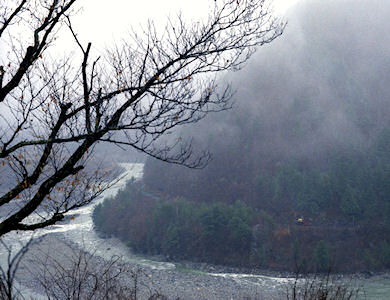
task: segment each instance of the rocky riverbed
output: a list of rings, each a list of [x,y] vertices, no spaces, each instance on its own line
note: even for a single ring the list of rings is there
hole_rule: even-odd
[[[114,269],[128,270],[130,272],[123,272],[120,277],[120,284],[132,289],[137,285],[138,299],[148,299],[150,295],[157,294],[163,295],[169,299],[186,299],[190,300],[209,299],[286,299],[287,290],[291,288],[294,282],[293,274],[281,273],[269,271],[263,271],[259,274],[249,274],[248,270],[190,262],[181,262],[174,265],[168,263],[163,267],[157,265],[133,262],[124,259],[117,260]],[[31,245],[18,271],[17,280],[25,287],[41,296],[34,295],[33,299],[47,299],[42,282],[47,283],[58,278],[50,277],[56,272],[48,272],[53,262],[65,270],[72,270],[80,257],[88,262],[91,273],[103,271],[109,262],[113,261],[107,256],[103,257],[99,255],[100,251],[88,252],[84,251],[78,244],[68,240],[63,233],[52,233],[42,237],[35,243]],[[338,274],[334,277],[339,283],[343,283],[354,288],[359,288],[359,282],[366,280],[367,274],[355,274],[351,276]],[[384,297],[373,298],[365,292],[364,288],[360,286],[362,299],[387,299]],[[386,279],[386,274],[377,274],[378,278]],[[110,254],[110,248],[100,249]],[[298,284],[304,284],[301,279]],[[42,274],[46,272],[46,279]]]
[[[134,287],[134,274],[138,274],[137,283],[139,299],[145,299],[150,295],[157,292],[165,296],[169,299],[210,299],[285,299],[284,292],[290,280],[282,278],[260,277],[255,275],[239,276],[227,273],[209,273],[181,267],[167,270],[143,266],[128,262],[124,262],[126,269],[131,271],[122,277],[122,284]],[[18,271],[17,280],[24,286],[42,295],[40,299],[45,299],[45,290],[41,281],[48,282],[53,279],[50,274],[43,275],[43,269],[49,274],[50,264],[54,262],[65,269],[74,267],[75,258],[83,252],[77,244],[64,240],[64,236],[59,233],[42,236],[38,242],[31,245]],[[90,266],[94,271],[98,265],[104,266],[106,260],[96,254],[87,256]]]

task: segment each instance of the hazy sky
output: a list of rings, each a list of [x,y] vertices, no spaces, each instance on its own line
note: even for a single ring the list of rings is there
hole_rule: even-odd
[[[203,16],[207,16],[210,7],[214,0],[201,0],[193,1],[171,0],[159,1],[155,0],[141,1],[115,0],[105,1],[85,0],[80,2],[83,8],[76,18],[76,24],[81,37],[86,41],[90,41],[94,43],[110,45],[113,39],[117,40],[124,36],[129,30],[130,26],[136,27],[140,24],[145,23],[148,19],[152,19],[165,24],[166,17],[170,15],[175,15],[181,10],[185,17],[196,20]],[[287,8],[300,0],[274,0],[274,5],[275,9],[278,13],[283,14]]]

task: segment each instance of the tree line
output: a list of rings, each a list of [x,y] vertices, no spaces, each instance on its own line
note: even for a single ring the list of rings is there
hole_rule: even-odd
[[[124,190],[120,191],[114,198],[107,199],[96,207],[93,214],[94,224],[99,231],[108,234],[112,234],[122,239],[135,251],[150,254],[161,254],[171,259],[188,259],[221,264],[227,264],[248,263],[242,261],[243,257],[249,258],[252,240],[252,228],[254,219],[256,215],[245,203],[237,202],[232,205],[222,203],[204,204],[199,204],[179,198],[169,201],[151,198],[134,183],[129,182]]]

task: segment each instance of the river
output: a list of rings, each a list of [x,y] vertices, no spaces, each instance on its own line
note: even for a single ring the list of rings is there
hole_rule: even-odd
[[[86,251],[93,252],[97,255],[102,257],[108,259],[115,255],[121,256],[127,262],[138,265],[144,268],[156,270],[169,273],[176,272],[192,273],[188,269],[177,271],[177,264],[152,259],[132,253],[121,241],[115,238],[100,238],[93,228],[92,213],[95,206],[103,201],[105,197],[109,197],[113,196],[132,178],[138,179],[142,178],[143,170],[143,164],[131,163],[124,163],[120,165],[126,170],[121,179],[109,189],[103,192],[102,197],[96,200],[92,203],[69,214],[75,216],[74,220],[69,221],[59,225],[37,231],[34,235],[36,237],[48,234],[54,233],[62,235],[65,239],[77,244]],[[244,288],[258,289],[279,293],[292,278],[283,278],[259,275],[246,274],[216,273],[208,273],[196,272],[197,276],[204,276],[208,278],[212,277],[229,280],[235,284]],[[390,299],[390,275],[376,275],[369,278],[356,280],[355,284],[359,286],[362,292],[361,299],[375,300],[379,299]],[[26,242],[31,235],[27,233],[22,233],[17,236],[14,234],[7,235],[4,240],[7,245],[12,245],[15,250],[20,246],[20,242]],[[4,264],[6,257],[6,251],[1,248],[0,255],[0,262]],[[40,298],[34,292],[26,290],[27,294]]]

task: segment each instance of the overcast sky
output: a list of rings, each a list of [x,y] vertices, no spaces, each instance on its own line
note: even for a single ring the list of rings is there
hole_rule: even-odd
[[[210,6],[214,0],[198,0],[194,1],[172,0],[166,0],[164,1],[158,0],[135,1],[121,0],[99,1],[93,0],[85,0],[80,2],[83,8],[77,17],[75,22],[82,39],[93,42],[96,47],[97,44],[108,45],[113,41],[125,36],[131,26],[137,27],[140,24],[145,23],[148,18],[163,23],[169,15],[174,16],[181,10],[185,17],[196,20],[203,16],[207,16]],[[278,13],[282,14],[292,5],[300,0],[274,0],[274,5],[275,9]]]

